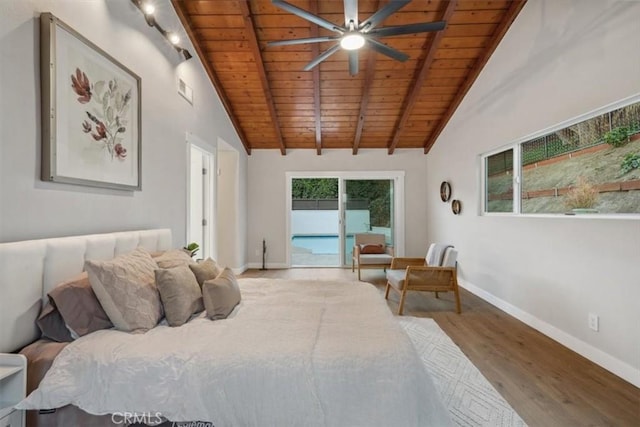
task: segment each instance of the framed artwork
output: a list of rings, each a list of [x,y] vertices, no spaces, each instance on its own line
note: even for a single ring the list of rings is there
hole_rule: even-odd
[[[141,79],[133,72],[50,13],[44,13],[40,15],[41,43],[42,142],[42,180],[124,190],[141,190]]]
[[[449,183],[450,182],[444,181],[441,183],[440,190],[440,196],[442,201],[445,202],[449,201],[449,200],[451,196],[451,187]]]
[[[461,210],[461,204],[460,200],[456,200],[458,199],[452,201],[451,208],[454,215],[456,215],[460,214]]]

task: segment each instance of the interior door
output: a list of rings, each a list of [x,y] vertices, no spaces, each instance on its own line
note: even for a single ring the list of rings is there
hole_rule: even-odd
[[[214,187],[212,182],[213,176],[213,154],[191,143],[190,149],[189,198],[187,243],[195,242],[201,247],[197,254],[197,258],[206,258],[212,254],[213,231],[213,193]]]
[[[386,244],[394,246],[394,179],[344,179],[343,184],[343,248],[344,258],[342,263],[346,266],[350,266],[352,262],[354,235],[358,233],[377,233],[386,235]]]

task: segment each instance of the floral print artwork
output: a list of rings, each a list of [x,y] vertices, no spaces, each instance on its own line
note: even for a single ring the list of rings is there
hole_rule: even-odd
[[[86,119],[81,124],[81,128],[88,138],[92,138],[97,143],[101,143],[108,152],[112,160],[125,161],[127,154],[127,150],[122,144],[128,124],[126,117],[131,104],[131,88],[125,92],[120,86],[117,78],[97,81],[92,85],[88,75],[79,68],[76,68],[75,73],[71,75],[71,89],[78,95],[77,102],[86,105]]]

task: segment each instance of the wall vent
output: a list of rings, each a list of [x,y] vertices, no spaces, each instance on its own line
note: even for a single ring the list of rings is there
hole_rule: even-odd
[[[193,92],[192,88],[187,85],[183,80],[179,78],[178,83],[178,93],[184,98],[192,105],[193,105]]]

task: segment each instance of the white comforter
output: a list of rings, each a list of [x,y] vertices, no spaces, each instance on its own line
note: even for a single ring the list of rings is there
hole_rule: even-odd
[[[260,279],[241,279],[242,302],[227,320],[210,321],[201,316],[180,327],[159,326],[144,334],[132,334],[109,330],[92,333],[68,345],[60,354],[38,388],[17,406],[21,409],[44,409],[73,404],[92,414],[132,412],[160,414],[172,421],[196,420],[212,422],[216,427],[233,426],[446,426],[450,420],[408,337],[394,318],[373,285],[357,282],[291,281]]]

